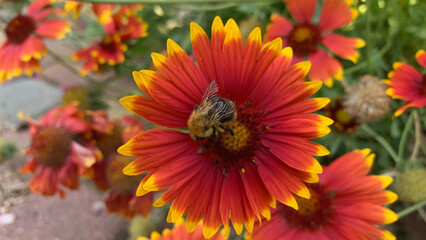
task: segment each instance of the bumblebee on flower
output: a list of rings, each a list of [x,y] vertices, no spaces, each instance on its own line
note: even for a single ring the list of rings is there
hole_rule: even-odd
[[[270,206],[275,208],[276,200],[297,210],[295,195],[305,198],[311,197],[305,183],[318,181],[318,174],[322,172],[322,168],[313,156],[327,155],[329,151],[322,146],[307,140],[327,135],[331,119],[312,113],[329,103],[328,98],[308,98],[321,88],[322,82],[303,82],[310,67],[310,62],[292,63],[293,52],[291,48],[283,48],[281,37],[262,46],[260,28],[253,29],[244,45],[237,23],[232,18],[224,25],[217,16],[212,25],[210,40],[202,28],[195,23],[191,23],[191,40],[197,65],[171,38],[167,42],[167,57],[157,53],[151,55],[157,71],[143,70],[133,73],[136,83],[145,96],[127,96],[119,101],[129,110],[152,122],[166,128],[148,130],[138,134],[118,150],[121,154],[139,157],[122,170],[129,175],[149,174],[139,184],[137,195],[143,195],[153,191],[167,190],[153,205],[159,207],[172,201],[167,220],[174,223],[187,213],[186,223],[188,231],[192,232],[203,218],[203,233],[206,238],[212,237],[222,225],[229,229],[229,217],[237,234],[241,233],[244,225],[248,232],[252,231],[255,219],[262,217],[270,219]],[[199,132],[191,130],[191,115],[200,112],[214,121]],[[172,130],[190,128],[191,134]],[[208,147],[197,142],[197,138],[207,142]],[[216,114],[220,118],[210,118]],[[286,178],[286,183],[280,180]]]

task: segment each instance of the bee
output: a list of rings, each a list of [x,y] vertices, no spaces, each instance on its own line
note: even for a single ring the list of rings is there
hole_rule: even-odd
[[[219,88],[215,80],[213,80],[207,87],[201,100],[201,104],[194,107],[194,109],[187,122],[189,132],[192,138],[197,141],[198,139],[210,137],[213,142],[217,140],[218,133],[223,132],[228,132],[233,136],[234,134],[232,129],[223,126],[223,124],[230,123],[236,120],[237,116],[237,110],[234,102],[226,98],[222,98],[217,95]]]

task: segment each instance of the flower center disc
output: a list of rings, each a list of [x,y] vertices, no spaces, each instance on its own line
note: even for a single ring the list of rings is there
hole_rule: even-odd
[[[51,167],[59,167],[63,165],[68,157],[70,152],[71,139],[65,129],[50,126],[39,129],[34,136],[32,140],[31,147],[31,151],[36,161],[43,165]]]
[[[355,119],[345,111],[341,102],[340,103],[340,99],[336,98],[334,104],[330,104],[324,109],[325,111],[326,116],[334,120],[333,126],[340,132],[345,133],[351,133],[356,130],[359,126],[359,125]]]
[[[226,125],[227,128],[233,129],[234,136],[228,133],[224,133],[220,134],[220,139],[221,143],[224,147],[230,151],[237,151],[243,148],[247,143],[250,136],[250,132],[249,131],[242,123],[238,121],[235,121],[231,123]]]
[[[29,17],[20,15],[18,15],[8,23],[8,24],[5,31],[7,36],[8,40],[13,43],[19,44],[25,41],[31,33],[33,33],[35,29],[35,24],[33,20]]]
[[[105,134],[97,136],[95,136],[95,138],[97,142],[97,144],[96,144],[104,156],[106,157],[110,154],[115,153],[119,147],[123,144],[122,141],[122,135],[123,129],[120,124],[116,123],[114,123],[113,129],[111,133],[109,134]]]
[[[319,29],[315,26],[309,23],[303,23],[293,27],[293,28],[288,35],[287,40],[288,43],[292,48],[296,56],[303,57],[316,50],[316,46],[321,40],[321,33]]]
[[[216,169],[220,169],[224,175],[231,170],[232,167],[237,167],[244,171],[244,164],[247,163],[254,164],[255,168],[257,166],[254,161],[255,152],[261,147],[263,147],[260,141],[262,135],[267,128],[262,124],[265,112],[254,112],[250,103],[246,103],[239,107],[237,112],[238,114],[237,119],[233,122],[223,125],[225,127],[233,130],[233,135],[226,131],[219,134],[218,138],[216,142],[212,142],[208,139],[207,148],[205,152],[210,160],[211,159]]]
[[[127,193],[133,193],[138,186],[141,180],[142,175],[135,176],[131,176],[125,175],[122,171],[122,169],[135,159],[131,157],[114,154],[112,158],[110,158],[107,166],[106,173],[107,180],[109,185],[114,192],[122,194]]]
[[[296,196],[295,197],[299,207],[297,211],[290,207],[282,205],[280,212],[285,220],[292,226],[299,229],[306,229],[315,230],[325,225],[330,222],[333,214],[333,211],[331,207],[331,200],[330,196],[317,185],[311,185],[307,187],[310,189],[311,199],[307,199]]]
[[[116,36],[106,36],[102,41],[101,46],[102,50],[103,50],[109,53],[115,53],[117,51],[117,47],[116,42],[114,38]]]

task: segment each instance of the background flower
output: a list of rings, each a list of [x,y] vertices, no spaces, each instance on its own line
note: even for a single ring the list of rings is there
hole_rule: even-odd
[[[164,229],[161,235],[159,234],[161,233],[155,232],[151,233],[151,234],[150,238],[142,237],[138,238],[138,240],[164,240],[168,239],[179,240],[183,240],[192,239],[203,240],[207,239],[203,237],[202,225],[201,223],[197,225],[194,231],[190,233],[187,232],[184,221],[183,219],[179,219],[175,224],[173,229]],[[208,239],[215,240],[223,240],[227,239],[225,236],[224,231],[221,231],[210,238]]]
[[[389,72],[388,75],[389,80],[384,81],[389,87],[386,93],[393,98],[406,100],[408,102],[397,110],[394,115],[397,116],[401,115],[407,108],[414,107],[423,108],[426,104],[426,73],[422,73],[417,70],[413,67],[405,63],[397,62],[393,64],[394,71]],[[416,60],[418,64],[425,68],[426,68],[426,52],[423,50],[419,50],[416,54]]]
[[[283,17],[276,14],[271,15],[271,23],[267,26],[266,40],[270,41],[278,37],[282,38],[285,45],[292,47],[295,55],[292,61],[299,62],[306,58],[313,64],[309,73],[310,80],[315,81],[324,81],[327,86],[331,87],[333,84],[333,79],[342,80],[343,76],[343,69],[340,63],[334,58],[324,51],[324,47],[339,57],[350,60],[356,64],[360,55],[355,49],[365,46],[365,42],[358,38],[350,38],[331,32],[348,24],[358,16],[358,12],[350,7],[352,1],[338,0],[325,0],[321,7],[321,13],[318,23],[314,22],[313,17],[317,4],[317,0],[305,0],[301,1],[283,0],[295,21],[294,23]]]
[[[129,11],[129,8],[124,6],[111,15],[111,10],[101,14],[106,16],[108,12],[110,14],[108,20],[103,26],[105,31],[105,35],[102,39],[83,49],[75,52],[73,56],[73,60],[85,61],[84,65],[80,72],[83,76],[92,71],[100,72],[100,66],[104,64],[113,65],[121,63],[126,59],[124,53],[128,50],[126,43],[131,40],[142,38],[147,36],[147,30],[148,26],[147,23],[143,22],[142,18],[136,16],[133,11]]]
[[[252,235],[248,236],[249,239],[346,239],[354,239],[354,237],[361,239],[396,239],[389,231],[377,227],[377,226],[391,223],[397,220],[398,216],[392,211],[382,206],[394,202],[398,196],[392,192],[383,190],[392,182],[392,178],[387,176],[367,176],[371,168],[375,155],[370,153],[369,149],[351,151],[337,159],[329,166],[324,168],[324,173],[320,175],[319,183],[307,185],[312,195],[310,199],[295,198],[299,205],[299,212],[281,204],[274,210],[270,221],[263,221],[261,225],[256,225]]]
[[[5,29],[6,35],[6,40],[0,45],[0,82],[21,75],[23,70],[27,75],[31,75],[35,71],[40,71],[40,65],[39,60],[48,53],[43,39],[58,39],[63,38],[70,29],[70,23],[64,20],[53,18],[52,20],[50,17],[56,17],[62,14],[62,11],[51,6],[54,0],[35,0],[28,8],[27,14],[19,14],[9,21]]]
[[[134,158],[120,155],[116,152],[118,147],[133,137],[138,133],[144,130],[143,126],[139,120],[133,117],[127,116],[123,116],[120,121],[108,119],[106,112],[100,110],[90,113],[93,126],[93,132],[89,138],[99,148],[103,155],[102,161],[95,163],[91,168],[86,171],[85,176],[93,180],[96,186],[103,191],[108,191],[108,195],[105,200],[105,204],[109,212],[114,212],[129,220],[137,214],[147,217],[152,208],[153,198],[154,194],[150,193],[140,197],[136,196],[136,190],[143,176],[128,176],[123,174],[123,168],[135,159]]]
[[[31,126],[30,133],[32,137],[32,141],[30,147],[25,153],[31,156],[29,162],[21,168],[21,172],[25,173],[29,172],[35,174],[30,184],[30,188],[33,193],[39,192],[44,195],[53,195],[57,193],[63,198],[66,193],[59,187],[62,185],[71,189],[77,189],[79,186],[79,177],[85,170],[91,166],[98,160],[99,156],[98,152],[93,148],[81,145],[76,139],[77,135],[90,130],[90,125],[83,118],[83,112],[73,105],[65,107],[60,107],[52,110],[43,117],[39,123],[26,117]]]

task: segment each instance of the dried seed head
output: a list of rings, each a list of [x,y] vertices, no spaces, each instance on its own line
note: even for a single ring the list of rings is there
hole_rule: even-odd
[[[390,105],[391,99],[386,93],[387,86],[378,78],[373,76],[368,75],[364,75],[359,83],[351,86],[347,85],[345,87],[346,96],[343,101],[343,106],[346,112],[356,119],[358,123],[363,124],[361,123],[373,122],[381,120],[390,110]]]

